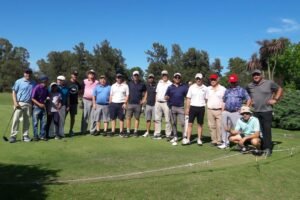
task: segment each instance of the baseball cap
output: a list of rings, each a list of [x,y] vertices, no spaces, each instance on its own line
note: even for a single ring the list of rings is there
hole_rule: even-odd
[[[262,72],[260,71],[262,70],[256,69],[252,71],[252,75],[255,74],[261,74]]]
[[[242,106],[241,109],[240,113],[242,114],[245,113],[252,113],[251,109],[249,108],[251,107],[246,106]]]
[[[133,75],[139,75],[139,70],[138,72],[137,70],[133,72]]]
[[[27,68],[23,71],[25,72],[23,73],[32,74],[32,69],[30,68]]]
[[[101,76],[98,78],[102,79],[107,77],[104,75],[99,75]]]
[[[231,74],[228,79],[229,82],[232,83],[236,83],[238,81],[238,77],[237,74]]]
[[[181,76],[181,74],[177,72],[177,73],[174,74],[173,77],[178,76],[182,77]]]
[[[66,80],[65,76],[61,75],[57,77],[57,80],[60,80],[65,81]]]
[[[50,88],[54,87],[52,86],[57,86],[57,83],[56,82],[52,82],[50,85]]]
[[[153,79],[154,77],[154,73],[153,75],[152,73],[148,75],[148,78],[152,77]]]
[[[198,78],[202,79],[203,77],[204,76],[200,73],[198,73],[195,75],[195,79]]]
[[[161,75],[168,75],[168,71],[167,70],[163,70],[161,73]]]
[[[91,68],[88,72],[88,74],[93,73],[91,74],[96,74],[96,72],[92,69]]]
[[[119,73],[118,74],[117,72],[116,77],[123,77],[123,74]]]
[[[39,78],[40,83],[41,82],[45,82],[48,81],[48,77],[45,75],[41,75]]]
[[[216,74],[211,74],[209,77],[210,81],[212,79],[216,79],[214,80],[218,79],[218,75]]]

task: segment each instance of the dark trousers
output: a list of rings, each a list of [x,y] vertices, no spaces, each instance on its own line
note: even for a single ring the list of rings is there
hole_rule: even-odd
[[[262,133],[263,139],[262,137],[263,145],[263,149],[272,149],[272,132],[271,134],[272,118],[273,118],[272,111],[267,111],[269,112],[256,112],[255,111],[254,116],[257,117],[260,123],[260,125]]]

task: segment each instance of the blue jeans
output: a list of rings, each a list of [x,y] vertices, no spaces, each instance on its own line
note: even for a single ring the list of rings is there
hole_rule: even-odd
[[[32,115],[33,123],[33,129],[34,137],[37,138],[45,138],[46,135],[45,135],[47,119],[46,110],[38,107],[34,105],[33,108],[33,117]],[[38,134],[38,127],[40,121],[40,134]]]

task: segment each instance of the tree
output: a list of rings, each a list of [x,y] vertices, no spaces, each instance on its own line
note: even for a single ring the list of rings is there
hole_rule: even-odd
[[[249,73],[247,71],[247,63],[244,59],[237,57],[233,58],[230,58],[228,63],[228,67],[229,71],[226,73],[226,77],[222,78],[222,79],[221,83],[226,86],[228,85],[228,78],[227,78],[229,75],[234,73],[238,75],[239,79],[239,84],[244,87],[251,81],[251,77]]]
[[[261,46],[259,50],[260,58],[260,60],[262,67],[263,70],[267,70],[268,74],[268,78],[271,80],[274,80],[274,76],[277,64],[277,60],[278,56],[282,53],[284,49],[289,42],[289,40],[285,38],[281,38],[277,39],[257,41],[257,45],[258,44]]]
[[[214,73],[218,74],[218,76],[221,76],[221,71],[223,70],[223,66],[221,64],[221,60],[219,58],[215,58],[215,59],[210,68],[210,70]]]
[[[171,72],[172,74],[177,72],[181,72],[183,69],[184,64],[183,61],[183,53],[180,46],[178,45],[180,44],[173,44],[172,47],[172,52],[170,60],[169,58],[169,63],[171,67]]]

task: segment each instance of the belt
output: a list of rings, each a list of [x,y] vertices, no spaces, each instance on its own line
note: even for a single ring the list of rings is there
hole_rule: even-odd
[[[92,99],[84,97],[82,98],[89,101],[92,101]]]
[[[232,111],[227,110],[226,111],[231,113],[238,112],[238,110],[230,110]]]
[[[162,103],[166,103],[166,101],[158,101],[156,102]]]
[[[221,110],[221,108],[209,108],[207,109],[214,110]]]

